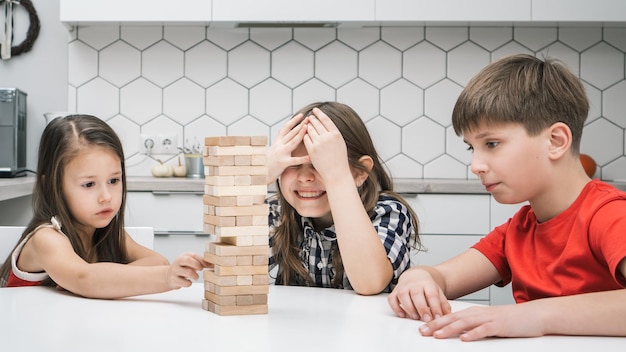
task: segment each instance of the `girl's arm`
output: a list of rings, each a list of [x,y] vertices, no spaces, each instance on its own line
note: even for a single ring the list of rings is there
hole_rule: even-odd
[[[153,265],[170,265],[169,261],[163,256],[156,252],[137,243],[129,234],[125,232],[125,238],[127,253],[128,254],[129,264],[134,265],[150,266]]]
[[[362,203],[357,187],[365,181],[367,175],[361,175],[353,176],[348,163],[346,146],[342,136],[330,118],[320,110],[316,108],[313,116],[308,117],[307,133],[303,139],[313,165],[319,174],[325,186],[337,235],[337,240],[346,273],[355,292],[366,295],[377,294],[384,290],[392,280],[393,269],[382,243]]]
[[[279,131],[279,133],[274,142],[267,151],[267,167],[268,169],[267,184],[275,182],[284,170],[289,166],[307,163],[309,160],[308,156],[296,157],[292,157],[291,153],[302,143],[303,137],[306,132],[306,119],[301,113],[291,118]]]
[[[60,286],[69,291],[82,296],[92,298],[116,298],[162,292],[192,285],[190,279],[198,279],[198,271],[208,265],[199,255],[191,253],[182,255],[177,258],[172,265],[154,265],[150,266],[136,265],[127,265],[107,262],[87,263],[75,253],[69,241],[66,237],[52,229],[41,229],[35,233],[27,243],[28,251],[25,245],[22,255],[27,254],[18,264],[22,270],[31,272],[44,271]]]

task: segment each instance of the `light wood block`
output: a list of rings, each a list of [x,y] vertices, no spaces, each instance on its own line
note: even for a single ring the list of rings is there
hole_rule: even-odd
[[[205,137],[205,146],[223,146],[246,145],[250,145],[254,137],[255,142],[258,140],[258,137],[246,136],[212,136],[210,137]],[[267,136],[260,136],[265,138],[267,143]]]
[[[238,265],[238,256],[219,256],[215,254],[205,251],[203,256],[206,261],[215,265],[227,266],[231,266]],[[252,258],[252,256],[248,257]]]
[[[254,262],[254,257],[256,257],[257,256],[247,255],[243,255],[241,256],[236,256],[236,265],[246,266],[249,265],[262,265],[260,264],[253,264]],[[267,272],[267,266],[266,268],[266,274]]]
[[[251,155],[250,165],[266,165],[267,163],[267,159],[266,155]]]
[[[238,285],[239,279],[237,276],[220,276],[216,275],[214,271],[210,269],[204,269],[203,272],[203,280],[206,282],[210,282],[220,286],[234,286]]]
[[[267,221],[267,217],[269,214],[269,204],[255,204],[257,205],[243,206],[216,206],[214,210],[215,210],[215,215],[220,216],[262,216],[266,217],[266,223]]]
[[[266,155],[268,149],[264,146],[238,145],[231,146],[206,146],[204,155],[211,156],[224,156],[226,155],[231,156],[244,155],[248,156],[253,155]]]
[[[252,257],[252,265],[263,265],[267,266],[269,263],[269,255],[255,255],[253,256]]]
[[[238,166],[248,165],[252,165],[251,162],[251,155],[235,155],[234,158],[234,165],[240,165]]]
[[[260,305],[253,305],[231,306],[222,306],[214,303],[206,299],[203,299],[202,304],[202,308],[206,310],[222,316],[241,315],[268,314],[268,304]]]
[[[256,266],[252,265],[248,265],[222,266],[216,264],[213,269],[217,276],[230,276],[253,275],[258,275],[267,274],[268,270],[268,265],[258,265]]]
[[[269,294],[269,285],[267,284],[254,285],[240,286],[221,286],[204,280],[204,286],[205,290],[213,293],[217,295],[230,296],[244,295],[253,294]],[[260,280],[260,275],[258,275]],[[268,275],[263,275],[266,277]]]
[[[217,186],[206,184],[204,188],[204,193],[208,195],[219,196],[230,196],[253,195],[267,195],[267,185],[260,185],[238,186]]]
[[[216,242],[207,242],[205,245],[205,250],[210,253],[220,256],[230,256],[253,255],[269,255],[269,248],[266,246],[235,246],[227,244]]]
[[[237,197],[234,196],[230,197],[219,197],[205,194],[204,196],[203,194],[203,204],[208,205],[228,207],[233,207],[237,206]]]
[[[218,305],[225,306],[233,306],[237,305],[237,296],[230,296],[218,295],[214,293],[205,290],[204,293],[204,298]],[[243,296],[246,297],[250,295],[248,295]]]
[[[240,306],[247,305],[264,305],[268,303],[268,295],[262,294],[258,294],[260,295],[243,295],[235,296],[236,298],[236,305]]]
[[[258,286],[269,285],[269,278],[268,274],[264,274],[262,275],[253,275],[253,286]]]
[[[218,227],[233,227],[237,226],[237,218],[233,216],[225,217],[227,216],[218,216],[205,214],[203,217],[203,220],[205,224],[209,224]]]
[[[233,186],[235,185],[235,181],[237,176],[229,175],[231,176],[205,176],[205,184],[213,185],[218,186]]]
[[[269,245],[269,235],[263,236],[240,236],[222,237],[218,236],[217,240],[223,243],[229,244],[235,246],[265,246]]]
[[[215,175],[219,176],[240,175],[267,175],[267,166],[252,165],[248,166],[212,166],[208,165],[204,167],[205,175],[211,176]]]
[[[208,166],[234,166],[235,164],[235,157],[232,155],[207,155],[203,157],[203,165]]]
[[[267,145],[268,141],[268,137],[264,135],[259,135],[257,136],[250,136],[250,144],[254,146],[255,145]]]
[[[236,275],[237,281],[237,286],[252,286],[253,282],[253,276],[251,275],[238,275],[237,277]]]
[[[269,227],[266,223],[265,225],[251,226],[234,226],[230,227],[224,226],[213,226],[215,227],[214,231],[208,233],[214,234],[219,237],[226,237],[249,236],[267,236],[269,232]]]

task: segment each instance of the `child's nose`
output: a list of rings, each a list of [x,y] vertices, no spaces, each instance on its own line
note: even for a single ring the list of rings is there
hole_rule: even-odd
[[[111,194],[110,190],[106,187],[102,187],[101,189],[99,198],[100,202],[106,202],[110,200],[111,198]]]
[[[485,162],[474,154],[472,156],[470,167],[471,172],[477,175],[486,171],[487,167]]]
[[[300,168],[298,175],[298,179],[301,181],[305,181],[309,182],[315,180],[315,169],[310,166],[304,166]]]

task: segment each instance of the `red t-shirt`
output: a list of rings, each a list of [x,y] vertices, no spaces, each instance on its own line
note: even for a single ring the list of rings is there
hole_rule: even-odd
[[[499,272],[502,280],[498,285],[503,286],[511,282],[515,300],[519,303],[546,297],[552,297],[619,289],[626,287],[626,280],[619,270],[618,266],[621,260],[626,258],[626,193],[598,180],[592,180],[585,187],[573,204],[562,213],[543,223],[538,223],[531,206],[524,206],[506,223],[499,226],[473,246],[489,259]]]

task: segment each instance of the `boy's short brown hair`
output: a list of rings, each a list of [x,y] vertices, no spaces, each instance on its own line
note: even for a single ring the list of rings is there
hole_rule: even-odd
[[[471,79],[458,98],[452,114],[452,122],[456,134],[460,136],[463,132],[473,130],[482,122],[491,125],[500,125],[510,123],[518,123],[523,125],[529,135],[533,136],[538,134],[546,128],[557,122],[563,122],[570,128],[572,135],[572,151],[578,154],[584,123],[588,115],[589,105],[584,88],[579,78],[569,71],[563,63],[555,59],[549,58],[542,60],[530,55],[520,54],[505,57],[488,65]]]

